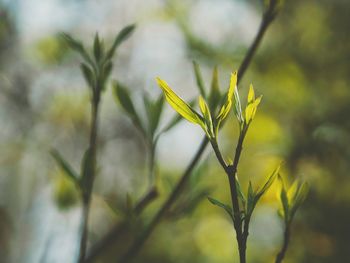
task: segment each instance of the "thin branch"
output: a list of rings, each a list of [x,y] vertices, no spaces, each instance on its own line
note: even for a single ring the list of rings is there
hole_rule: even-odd
[[[89,166],[86,175],[81,175],[86,179],[86,183],[82,189],[83,213],[82,217],[81,230],[80,248],[78,262],[80,263],[84,262],[85,258],[87,245],[88,235],[88,224],[89,214],[91,203],[91,198],[96,169],[95,170],[96,164],[97,140],[98,124],[98,117],[100,97],[100,90],[98,93],[94,93],[92,97],[91,123],[90,137],[89,148],[87,156],[89,162]]]
[[[225,162],[217,144],[216,140],[210,141],[216,156],[219,162],[223,168],[229,180],[230,189],[232,206],[233,210],[233,222],[237,240],[240,258],[240,263],[245,263],[245,250],[243,247],[244,239],[242,231],[242,223],[237,190],[235,177],[236,171],[237,173],[237,168],[242,150],[242,146],[244,138],[245,133],[241,132],[238,141],[236,148],[235,156],[233,165],[228,166]]]
[[[283,260],[287,251],[289,243],[290,237],[290,224],[287,224],[285,228],[283,244],[281,249],[279,253],[277,254],[276,258],[275,263],[281,263]]]

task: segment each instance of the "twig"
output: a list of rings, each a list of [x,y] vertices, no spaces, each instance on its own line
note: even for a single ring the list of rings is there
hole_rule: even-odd
[[[86,183],[82,191],[83,210],[81,230],[80,249],[78,261],[80,263],[84,262],[86,252],[88,236],[88,222],[89,214],[91,203],[91,198],[93,186],[95,175],[96,157],[97,145],[98,117],[99,106],[100,98],[100,87],[96,87],[95,91],[92,96],[92,109],[91,114],[92,118],[91,123],[90,138],[89,147],[86,158],[89,162],[89,166],[86,172],[89,173],[85,175],[86,179]]]
[[[228,177],[230,186],[231,199],[233,210],[233,222],[236,233],[236,237],[238,245],[240,259],[240,263],[246,263],[246,239],[243,232],[242,227],[242,221],[240,209],[239,204],[237,189],[235,177],[237,172],[239,160],[242,152],[244,139],[246,134],[247,129],[243,129],[240,133],[237,144],[235,152],[234,161],[232,165],[227,165],[223,158],[216,140],[212,140],[211,143],[214,151],[219,162],[223,168]]]
[[[277,254],[276,258],[275,263],[281,263],[283,260],[287,251],[289,243],[290,237],[290,225],[288,224],[285,229],[284,236],[283,244],[281,249],[279,253]]]

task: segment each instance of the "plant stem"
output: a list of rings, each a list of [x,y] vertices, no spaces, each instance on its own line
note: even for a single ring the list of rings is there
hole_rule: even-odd
[[[81,231],[80,248],[78,262],[80,263],[84,262],[86,252],[88,236],[88,224],[89,214],[91,203],[91,198],[93,186],[96,170],[96,159],[97,143],[98,121],[98,117],[100,97],[100,90],[97,84],[95,91],[94,91],[92,96],[91,117],[91,124],[89,146],[86,158],[89,162],[88,167],[85,167],[86,171],[86,174],[83,174],[84,185],[82,185],[82,193],[83,211],[82,216]]]
[[[247,242],[249,234],[249,227],[250,221],[250,217],[249,215],[245,215],[247,216],[244,220],[243,234],[243,238],[242,251],[243,249],[245,256],[246,254]]]
[[[242,222],[240,209],[239,204],[238,195],[235,177],[237,172],[239,160],[242,152],[244,139],[246,133],[246,129],[243,129],[240,133],[237,144],[233,164],[231,165],[227,165],[224,160],[220,151],[216,140],[211,140],[211,144],[219,162],[225,171],[228,177],[230,187],[231,199],[233,210],[233,218],[234,218],[233,222],[235,230],[239,253],[240,259],[240,263],[246,263],[246,239],[243,232],[242,227]]]
[[[149,187],[152,188],[154,187],[155,181],[156,160],[156,146],[151,142],[148,143],[149,153],[149,172],[148,170],[149,176]]]
[[[136,255],[138,251],[142,246],[166,212],[171,206],[177,198],[186,184],[193,170],[197,164],[205,150],[207,145],[209,141],[205,136],[201,143],[201,144],[192,160],[180,178],[174,189],[173,189],[168,198],[159,209],[149,224],[139,237],[137,238],[123,257],[124,261],[120,261],[125,263],[132,257]],[[258,48],[267,30],[273,19],[269,17],[268,13],[265,13],[256,36],[253,41],[246,54],[239,68],[238,72],[238,76],[237,83],[239,83],[243,77],[247,69],[250,64],[252,59]]]
[[[281,263],[283,260],[287,251],[289,243],[290,237],[290,225],[288,222],[285,227],[284,236],[283,244],[281,249],[279,253],[277,254],[276,258],[275,263]]]

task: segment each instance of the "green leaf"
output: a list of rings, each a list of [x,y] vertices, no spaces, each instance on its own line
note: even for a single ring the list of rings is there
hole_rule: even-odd
[[[251,181],[249,181],[248,191],[247,206],[247,215],[251,215],[253,211],[255,206],[254,202],[255,198],[255,194],[253,189]]]
[[[90,88],[94,89],[95,87],[95,78],[92,69],[87,65],[83,63],[81,63],[80,67],[83,74],[84,78],[89,86]]]
[[[262,187],[258,190],[256,195],[258,199],[263,195],[264,195],[266,191],[270,188],[276,178],[278,174],[280,169],[280,164],[272,173],[269,177],[268,179]]]
[[[292,199],[289,199],[289,194],[290,190],[288,190],[287,195],[290,205],[290,218],[293,218],[297,210],[300,206],[305,200],[307,196],[309,190],[309,186],[308,184],[304,182],[305,183],[298,183],[297,186],[297,190],[295,194]]]
[[[125,86],[118,82],[114,82],[114,94],[117,99],[124,110],[129,114],[133,116],[136,115],[136,112],[129,93],[127,88]]]
[[[201,95],[199,98],[199,106],[201,111],[203,115],[206,126],[206,132],[209,138],[211,138],[215,137],[214,133],[214,129],[212,120],[210,110],[207,104]]]
[[[232,99],[234,94],[234,90],[238,87],[236,87],[237,83],[237,71],[235,71],[235,72],[231,74],[230,86],[228,91],[226,97],[225,103],[222,105],[218,115],[216,118],[217,120],[216,131],[216,135],[217,135],[220,124],[227,116],[231,108],[232,104]]]
[[[234,112],[237,118],[239,123],[242,124],[243,124],[244,120],[242,112],[242,108],[238,91],[237,86],[236,87],[234,90],[234,94],[235,102]]]
[[[282,205],[282,209],[280,212],[280,213],[287,224],[290,218],[289,213],[290,206],[289,208],[289,203],[286,190],[284,184],[282,177],[279,175],[278,174],[278,178],[281,184],[280,199]]]
[[[103,50],[101,42],[99,38],[99,37],[98,33],[96,33],[93,46],[93,50],[95,59],[97,63],[98,63],[103,55]]]
[[[251,83],[250,85],[247,98],[247,102],[248,104],[254,102],[255,98],[255,92],[253,87]]]
[[[149,98],[146,93],[143,98],[146,111],[148,120],[148,124],[149,130],[151,137],[153,137],[154,133],[157,128],[159,124],[160,119],[164,103],[164,98],[161,94],[158,99],[153,102],[149,99]]]
[[[232,220],[234,220],[233,211],[231,207],[230,206],[223,203],[218,200],[211,197],[208,197],[208,200],[214,205],[218,206],[222,208],[228,213]]]
[[[247,214],[249,216],[251,216],[256,206],[260,199],[272,185],[277,175],[280,168],[280,166],[278,166],[272,173],[267,180],[263,186],[261,187],[256,191],[254,191],[252,186],[251,182],[249,182],[248,195]]]
[[[68,34],[64,33],[61,33],[61,36],[63,39],[71,49],[79,53],[85,61],[93,67],[94,67],[94,64],[92,60],[88,54],[85,50],[81,42],[78,41],[73,38]]]
[[[161,78],[157,78],[157,82],[159,86],[163,91],[166,99],[167,101],[173,108],[176,111],[182,116],[189,121],[193,123],[199,124],[205,131],[205,124],[201,116],[177,95],[176,95],[165,81],[160,79]]]
[[[113,88],[114,94],[116,99],[122,107],[123,109],[129,116],[133,121],[136,126],[143,132],[144,132],[144,130],[140,119],[137,113],[133,104],[127,88],[120,83],[115,81],[113,84]]]
[[[135,29],[135,25],[133,24],[125,27],[121,30],[115,39],[112,46],[107,53],[106,58],[108,60],[112,58],[113,57],[116,50],[120,44],[124,41],[128,39],[134,30]]]
[[[263,96],[261,96],[256,99],[255,98],[255,94],[254,89],[252,84],[250,84],[250,88],[248,93],[247,104],[245,111],[245,122],[247,125],[254,119],[258,105],[260,104],[262,97]]]
[[[212,77],[211,87],[209,96],[208,100],[209,102],[209,106],[212,112],[214,112],[216,109],[221,99],[221,95],[219,87],[218,72],[218,70],[216,66],[215,66],[213,70]]]
[[[164,133],[170,130],[174,127],[182,120],[183,120],[182,116],[178,114],[176,114],[162,130],[160,133]],[[195,100],[194,99],[189,102],[189,104],[192,108],[193,107],[195,103]]]
[[[107,82],[108,78],[110,75],[113,68],[113,63],[110,61],[109,61],[103,65],[103,69],[101,74],[102,76],[102,81],[101,86],[102,84],[102,90],[105,90],[106,84],[106,80]]]
[[[69,164],[63,157],[56,149],[52,149],[50,153],[55,160],[59,166],[65,173],[75,184],[79,185],[79,176]]]
[[[193,67],[196,79],[197,86],[199,90],[201,95],[205,98],[206,98],[206,94],[204,85],[200,69],[198,64],[194,61],[193,62]]]
[[[246,203],[246,199],[243,192],[239,181],[237,176],[235,176],[236,183],[236,187],[239,199],[240,199],[243,205],[244,210],[245,209]]]

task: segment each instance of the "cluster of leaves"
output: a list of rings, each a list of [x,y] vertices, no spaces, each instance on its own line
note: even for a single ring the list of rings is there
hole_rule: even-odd
[[[157,162],[156,153],[157,142],[161,136],[173,128],[182,120],[181,115],[176,114],[161,128],[160,121],[164,106],[164,96],[161,94],[153,100],[145,93],[143,95],[143,112],[145,112],[146,119],[144,119],[142,114],[138,110],[134,104],[130,91],[131,89],[118,81],[114,81],[113,86],[114,96],[116,101],[133,123],[135,127],[139,130],[142,137],[147,143],[150,156],[153,160],[155,166]],[[187,185],[186,189],[178,199],[176,203],[167,214],[167,219],[174,219],[184,214],[190,213],[201,200],[209,194],[210,189],[206,188],[200,189],[191,186],[195,186],[194,179]],[[209,96],[211,108],[216,108],[221,97],[218,85],[217,69],[215,68],[213,72],[213,78],[211,92]],[[202,78],[198,65],[193,61],[193,68],[198,86],[204,91]],[[204,173],[202,173],[204,165],[193,172],[192,178],[198,178]],[[193,106],[195,101],[193,100],[188,104],[189,108]],[[167,181],[173,188],[173,183]]]
[[[69,47],[75,51],[80,54],[84,61],[81,65],[81,70],[88,85],[91,89],[93,96],[94,97],[98,96],[99,93],[105,89],[105,85],[113,67],[112,59],[119,45],[129,37],[133,31],[135,27],[134,25],[129,25],[121,30],[119,34],[116,37],[113,43],[110,48],[106,50],[104,46],[104,42],[100,39],[98,34],[96,33],[93,45],[93,57],[87,52],[82,43],[76,40],[69,35],[64,33],[62,35]]]
[[[84,62],[81,63],[80,68],[91,92],[92,109],[96,109],[100,100],[101,93],[105,90],[106,84],[113,67],[112,59],[119,45],[129,37],[133,31],[135,27],[134,25],[129,25],[121,30],[117,36],[109,49],[105,49],[103,41],[99,37],[97,33],[95,37],[91,54],[86,50],[82,43],[76,40],[68,34],[63,33],[62,37],[67,45],[73,50],[80,54]],[[93,178],[91,178],[91,166],[93,162],[91,159],[90,148],[89,146],[82,159],[80,173],[76,171],[72,167],[59,152],[58,150],[54,149],[50,153],[56,161],[58,165],[62,170],[67,178],[71,180],[79,190],[83,193],[89,192],[91,190]],[[58,196],[64,196],[62,193]]]
[[[280,200],[281,206],[279,210],[279,214],[284,220],[286,226],[290,225],[292,221],[297,210],[306,198],[309,190],[309,186],[306,182],[302,182],[298,180],[295,180],[288,190],[281,176],[278,176],[281,185],[281,189],[278,196]]]
[[[229,205],[223,203],[211,197],[208,198],[211,203],[222,208],[228,213],[232,220],[235,227],[240,254],[241,262],[245,262],[245,252],[250,220],[254,210],[258,202],[271,186],[277,177],[281,178],[279,174],[280,166],[275,169],[262,186],[254,190],[250,180],[246,196],[243,192],[237,176],[237,168],[241,152],[244,139],[250,125],[255,116],[258,107],[261,101],[262,96],[256,98],[254,88],[250,85],[247,98],[246,106],[243,112],[237,86],[237,71],[233,72],[231,76],[229,88],[225,96],[221,97],[217,84],[212,85],[212,94],[215,89],[217,98],[213,104],[213,96],[207,97],[209,104],[204,98],[206,94],[198,65],[194,64],[197,81],[197,85],[201,94],[198,101],[201,114],[177,95],[164,80],[157,78],[157,82],[162,90],[167,101],[182,117],[191,122],[201,126],[212,145],[215,153],[220,163],[229,177],[231,190],[233,208]],[[239,125],[240,131],[234,161],[229,160],[228,163],[224,160],[218,146],[217,140],[221,122],[225,120],[229,113],[233,104],[233,109]],[[286,223],[288,228],[296,211],[304,200],[307,193],[307,184],[295,182],[288,192],[282,182],[282,188],[280,196],[283,209],[281,214]],[[214,68],[213,83],[217,83],[217,70]],[[235,180],[231,183],[231,176]],[[216,106],[220,109],[216,112]]]

